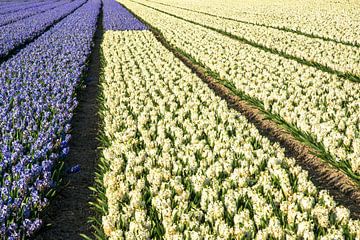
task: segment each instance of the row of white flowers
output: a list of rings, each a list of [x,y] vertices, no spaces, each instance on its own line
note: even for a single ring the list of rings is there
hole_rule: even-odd
[[[138,15],[160,30],[171,44],[185,51],[195,59],[234,84],[236,88],[260,100],[264,103],[266,110],[279,115],[288,122],[294,124],[303,131],[311,133],[318,141],[323,143],[326,149],[340,162],[349,162],[352,171],[360,176],[360,90],[359,83],[355,83],[299,63],[242,43],[203,27],[198,26],[146,7],[128,0],[121,1]]]
[[[360,48],[349,46],[343,44],[316,39],[279,30],[258,26],[251,25],[206,15],[163,5],[155,2],[147,1],[145,4],[186,19],[224,31],[261,45],[296,57],[307,61],[314,62],[327,66],[338,71],[351,73],[360,76]],[[181,6],[192,10],[193,3],[188,5],[184,3]],[[167,4],[168,0],[157,0],[161,3]],[[222,15],[226,16],[226,12]]]
[[[346,0],[334,1],[328,0],[310,1],[303,1],[289,0],[285,1],[279,0],[244,0],[240,1],[236,0],[224,0],[226,1],[210,0],[205,1],[197,0],[151,0],[151,2],[161,2],[173,5],[190,7],[191,9],[199,11],[257,24],[263,24],[269,26],[289,29],[325,38],[333,39],[337,41],[345,42],[360,45],[360,32],[355,30],[360,28],[360,19],[359,15],[360,7],[359,1],[355,0]]]
[[[360,239],[360,222],[349,218],[349,210],[336,204],[326,191],[319,191],[309,180],[306,172],[296,165],[294,160],[285,157],[283,149],[260,135],[255,127],[237,112],[228,108],[226,102],[217,97],[208,87],[177,59],[161,45],[149,31],[133,32],[135,31],[117,32],[109,31],[105,33],[102,49],[105,59],[104,78],[102,85],[104,100],[104,132],[111,141],[111,145],[103,150],[103,154],[110,167],[104,178],[109,213],[102,220],[104,232],[111,239],[148,239],[157,236],[166,239],[270,239],[315,239],[316,235],[321,239],[343,239],[351,237]]]

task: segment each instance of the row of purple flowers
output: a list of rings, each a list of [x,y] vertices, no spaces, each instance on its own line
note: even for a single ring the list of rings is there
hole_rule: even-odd
[[[0,20],[0,27],[17,21],[34,15],[50,10],[56,7],[58,7],[66,3],[68,3],[72,0],[65,0],[67,1],[61,0],[63,1],[56,1],[43,5],[22,10],[7,14],[4,14]]]
[[[75,91],[85,67],[86,61],[90,53],[100,6],[100,0],[90,0],[72,14],[68,16],[10,59],[0,66],[0,199],[0,239],[18,240],[31,235],[41,227],[42,222],[38,214],[49,203],[45,195],[54,184],[52,175],[56,161],[66,155],[69,151],[68,144],[70,137],[70,122],[77,103],[75,96]]]
[[[147,27],[133,15],[126,9],[124,7],[114,0],[103,0],[103,15],[104,13],[103,21],[103,25],[105,30],[122,30],[120,31],[129,30],[147,30]]]
[[[37,1],[32,1],[24,3],[18,3],[14,4],[8,3],[1,7],[0,14],[5,14],[14,12],[22,10],[33,7],[40,6],[49,2],[50,1],[39,0],[35,0]]]
[[[85,3],[86,0],[76,0],[69,3],[58,7],[49,11],[24,19],[8,25],[4,26],[0,28],[0,57],[4,57],[20,45],[26,42],[31,40],[39,35],[44,32],[47,28],[51,26],[62,18],[68,15]]]

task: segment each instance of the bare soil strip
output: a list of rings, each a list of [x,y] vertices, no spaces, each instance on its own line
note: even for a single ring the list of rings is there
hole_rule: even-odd
[[[99,142],[97,139],[99,128],[99,120],[98,111],[99,106],[97,96],[98,98],[99,89],[98,85],[100,69],[100,46],[102,39],[102,9],[98,21],[98,26],[94,38],[94,46],[91,54],[89,58],[88,71],[84,80],[84,89],[79,89],[79,93],[78,97],[79,105],[73,118],[72,123],[72,138],[70,142],[70,151],[68,156],[65,160],[65,170],[75,165],[79,164],[81,168],[80,172],[71,174],[65,173],[63,180],[63,184],[57,194],[51,201],[49,208],[44,213],[43,218],[45,225],[50,225],[42,229],[34,239],[37,240],[65,240],[63,239],[74,240],[81,239],[80,233],[90,235],[92,230],[91,226],[88,222],[89,216],[95,215],[89,204],[92,200],[92,191],[88,188],[94,185],[95,171],[99,155],[98,150]]]
[[[349,209],[353,219],[360,219],[360,188],[345,174],[341,171],[333,167],[311,153],[312,149],[303,144],[294,138],[291,134],[287,132],[281,127],[272,121],[267,119],[265,115],[255,107],[251,105],[237,96],[230,90],[207,73],[206,69],[200,66],[179,51],[168,42],[159,30],[149,24],[143,19],[127,8],[134,15],[149,27],[159,42],[176,56],[211,88],[218,96],[227,101],[228,106],[238,111],[248,119],[248,121],[254,124],[262,135],[274,142],[279,143],[286,151],[286,156],[294,158],[301,167],[309,172],[309,176],[313,183],[320,189],[324,189],[329,191],[336,201]]]

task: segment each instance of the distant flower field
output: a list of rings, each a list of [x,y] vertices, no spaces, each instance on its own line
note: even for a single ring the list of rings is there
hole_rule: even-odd
[[[92,208],[94,212],[87,212],[89,220],[81,229],[70,230],[85,239],[285,239],[360,240],[360,31],[360,3],[354,0],[320,1],[268,0],[264,1],[136,0],[21,0],[17,1],[0,1],[0,207],[0,239],[41,239],[43,227],[48,223],[44,219],[59,189],[68,187],[61,180],[67,174],[92,174],[95,180],[87,184],[93,194],[84,209]],[[87,90],[85,79],[90,74],[95,48],[100,52],[95,61],[99,66],[97,84],[100,94],[91,97],[98,100],[100,121],[97,131],[100,155],[97,160],[97,168],[84,171],[79,164],[64,170],[72,143],[76,145],[78,138],[72,136],[74,115],[82,113],[78,95]],[[66,232],[52,235],[50,239],[69,239]],[[74,211],[64,204],[61,214]],[[94,40],[96,34],[100,34],[101,42],[97,45]],[[93,229],[89,232],[84,230],[89,223]]]

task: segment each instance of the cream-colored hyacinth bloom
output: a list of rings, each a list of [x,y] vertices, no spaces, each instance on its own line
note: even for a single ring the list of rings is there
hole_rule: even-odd
[[[348,210],[337,205],[327,192],[319,192],[307,177],[307,173],[295,164],[294,160],[286,157],[282,148],[260,135],[256,128],[237,112],[228,108],[226,102],[217,97],[206,85],[158,42],[150,31],[130,31],[120,32],[106,31],[102,47],[105,60],[104,78],[102,82],[104,101],[104,133],[111,141],[111,145],[103,150],[104,159],[109,163],[109,170],[104,177],[108,207],[108,215],[102,218],[104,231],[110,239],[148,239],[160,235],[165,239],[264,239],[269,236],[275,239],[314,239],[316,227],[324,226],[323,239],[344,234],[343,230],[346,226],[354,237],[360,227],[360,222],[350,219]]]
[[[318,63],[344,73],[351,73],[360,76],[360,47],[346,45],[342,43],[315,38],[310,37],[277,29],[262,25],[251,24],[247,21],[237,21],[221,18],[220,16],[228,17],[228,12],[217,13],[218,17],[211,16],[197,12],[186,10],[184,8],[192,10],[195,3],[179,3],[169,6],[168,0],[160,0],[155,2],[151,1],[145,1],[146,5],[174,15],[178,16],[187,20],[195,22],[227,32],[236,36],[271,49],[308,61]],[[355,34],[357,31],[351,31]]]
[[[215,73],[219,74],[219,77],[232,83],[236,89],[241,91],[253,98],[260,100],[264,105],[265,110],[281,116],[285,121],[294,125],[304,132],[311,134],[316,141],[323,144],[326,150],[333,156],[336,162],[350,165],[345,168],[349,169],[360,178],[360,156],[358,142],[360,135],[360,91],[359,82],[354,82],[315,68],[261,49],[231,38],[207,28],[196,25],[150,8],[129,0],[119,1],[129,8],[146,21],[160,30],[166,39],[174,46],[181,49]],[[347,56],[359,56],[359,47],[352,47],[342,44],[340,48],[326,41],[314,50],[298,51],[282,38],[276,42],[276,47],[282,48],[290,54],[298,54],[302,58],[309,58],[318,51],[326,51],[320,55],[329,54],[326,58],[318,57],[325,60],[324,64],[340,69],[344,72],[348,71],[358,74],[360,70],[359,57],[352,58]],[[269,41],[265,30],[261,32],[264,45]],[[224,27],[225,23],[216,23],[223,20],[213,20],[214,24]],[[158,4],[156,6],[170,12],[169,8]],[[249,38],[257,39],[260,31],[255,31],[255,35]],[[186,10],[178,11],[182,14],[190,15]],[[233,31],[242,31],[237,26]],[[248,36],[252,31],[245,30]],[[199,16],[191,14],[192,19]],[[349,60],[349,64],[340,65]],[[351,30],[358,35],[359,31]],[[324,45],[327,50],[321,50]],[[353,23],[358,24],[354,19]],[[349,50],[339,50],[345,48]],[[313,48],[312,44],[309,48]]]
[[[244,0],[240,1],[236,0],[224,0],[220,1],[216,0],[152,0],[143,2],[147,4],[156,2],[168,4],[175,6],[183,7],[219,16],[223,16],[245,22],[296,31],[300,31],[305,34],[317,36],[326,39],[333,39],[340,42],[348,42],[354,44],[360,44],[360,32],[355,30],[360,28],[360,18],[359,14],[360,4],[358,0],[341,0],[337,1],[327,0],[316,1],[308,0],[301,1],[293,0]]]

